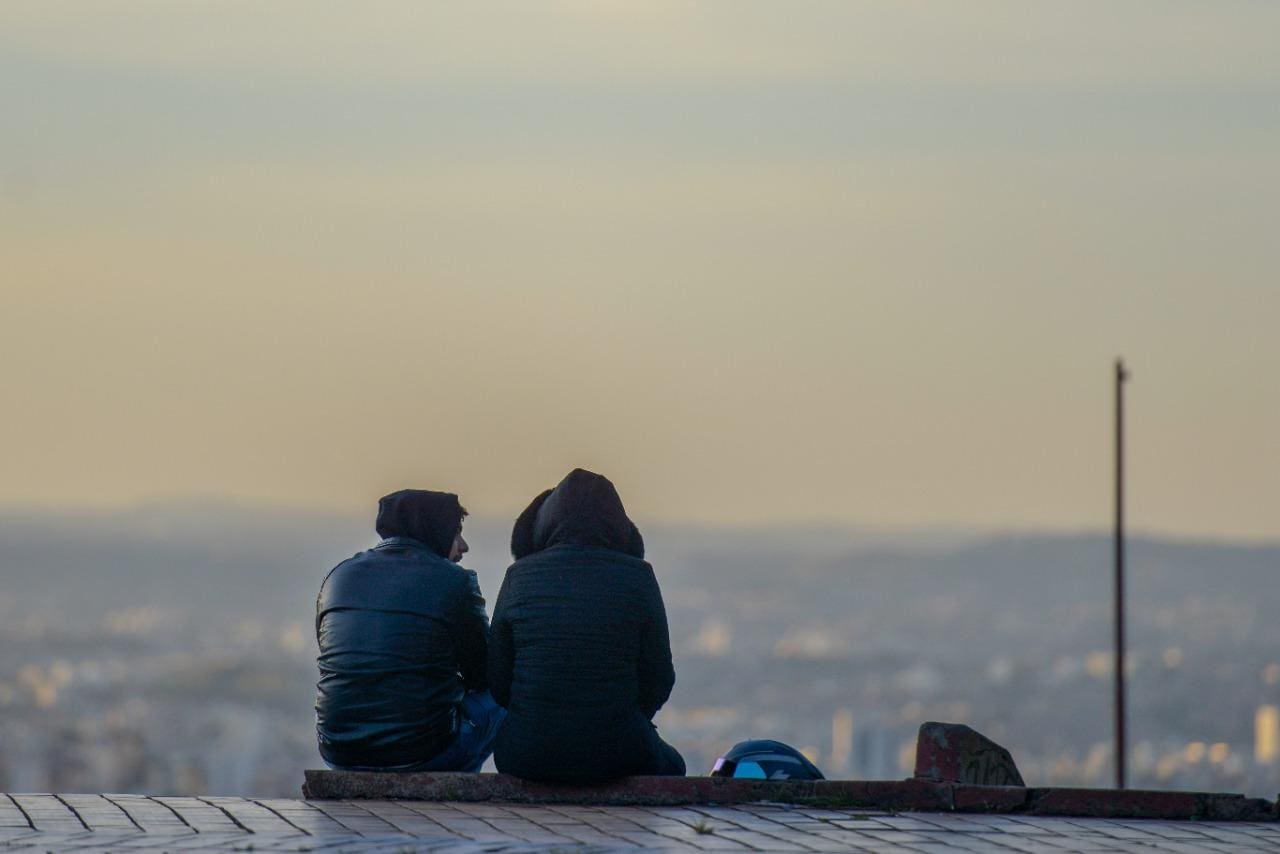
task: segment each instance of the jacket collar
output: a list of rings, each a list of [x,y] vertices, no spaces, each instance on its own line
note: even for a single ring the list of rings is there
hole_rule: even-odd
[[[428,545],[418,540],[409,537],[397,536],[385,538],[375,546],[375,549],[390,548],[414,548],[427,551],[433,554],[437,554]]]

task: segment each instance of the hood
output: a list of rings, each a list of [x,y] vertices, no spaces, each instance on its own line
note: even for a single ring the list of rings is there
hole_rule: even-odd
[[[376,526],[377,533],[383,538],[406,537],[419,541],[441,556],[448,558],[454,538],[467,514],[456,494],[423,490],[405,489],[380,498]]]
[[[554,488],[541,493],[517,519],[512,535],[512,553],[515,560],[554,546],[568,544],[611,549],[643,560],[644,544],[639,531],[627,516],[620,497],[612,483],[604,476],[576,468]]]

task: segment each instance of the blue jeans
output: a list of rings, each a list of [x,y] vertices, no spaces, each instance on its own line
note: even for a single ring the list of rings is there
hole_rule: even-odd
[[[376,767],[334,766],[326,762],[334,770],[393,772],[447,772],[452,771],[479,772],[485,761],[491,754],[501,724],[507,713],[493,698],[488,691],[467,692],[459,706],[458,731],[453,741],[435,756],[428,760],[396,766]]]

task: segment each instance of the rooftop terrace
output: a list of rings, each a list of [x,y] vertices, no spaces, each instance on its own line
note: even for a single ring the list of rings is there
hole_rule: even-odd
[[[783,784],[697,778],[635,779],[592,789],[538,787],[496,775],[396,775],[311,773],[307,785],[310,791],[358,790],[373,796],[399,786],[398,796],[295,800],[222,797],[153,797],[118,794],[0,794],[0,848],[40,851],[167,851],[190,848],[206,851],[609,851],[634,850],[695,851],[1059,852],[1072,851],[1209,852],[1280,851],[1280,824],[1270,812],[1245,821],[1248,813],[1236,810],[1237,820],[1201,820],[1176,812],[1186,805],[1212,803],[1179,793],[1104,793],[1070,789],[1085,796],[1045,802],[1092,816],[1062,816],[1026,809],[1033,801],[1024,790],[1017,797],[994,802],[987,793],[960,791],[1017,787],[951,787],[951,806],[935,800],[929,809],[913,807],[904,792],[924,793],[920,781],[833,784],[868,800],[891,794],[897,806],[816,806],[812,794]],[[802,802],[742,801],[767,795],[780,794]],[[1121,817],[1125,815],[1163,815],[1159,818]],[[1209,796],[1254,803],[1236,796]]]

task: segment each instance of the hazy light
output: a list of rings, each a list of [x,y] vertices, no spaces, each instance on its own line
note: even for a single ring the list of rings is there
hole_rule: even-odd
[[[1277,220],[1280,216],[1278,4],[1109,3],[916,5],[893,3],[377,3],[377,11],[283,0],[278,3],[0,4],[0,192],[0,361],[8,367],[0,502],[121,506],[159,496],[219,496],[351,511],[402,485],[450,487],[476,512],[513,513],[576,464],[610,473],[637,516],[714,523],[822,521],[1079,529],[1106,525],[1108,364],[1122,352],[1136,370],[1130,398],[1132,522],[1139,529],[1260,538],[1280,536],[1280,397],[1270,392],[1280,358]]]

